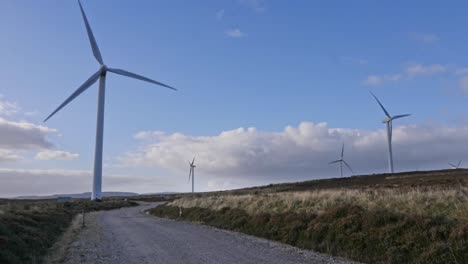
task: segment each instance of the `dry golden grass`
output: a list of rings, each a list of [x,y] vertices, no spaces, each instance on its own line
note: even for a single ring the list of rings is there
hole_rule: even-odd
[[[344,189],[333,189],[297,192],[270,193],[266,194],[226,195],[198,197],[188,196],[172,201],[170,205],[186,208],[198,207],[219,210],[224,207],[243,209],[249,214],[294,212],[301,213],[313,213],[318,214],[336,206],[347,205],[355,205],[370,209],[386,209],[400,213],[427,216],[443,216],[460,219],[468,219],[468,188],[461,186],[448,188],[405,188],[405,190],[391,189],[366,190]]]

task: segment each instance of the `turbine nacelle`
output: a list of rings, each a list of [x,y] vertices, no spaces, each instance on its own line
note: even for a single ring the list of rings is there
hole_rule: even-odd
[[[108,67],[104,64],[102,64],[100,68],[100,71],[101,75],[106,75],[107,71],[108,71]]]
[[[394,119],[390,118],[386,118],[381,122],[384,123],[388,123],[392,121]]]

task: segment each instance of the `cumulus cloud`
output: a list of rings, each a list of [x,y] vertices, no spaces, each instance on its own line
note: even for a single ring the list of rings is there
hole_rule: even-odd
[[[336,169],[327,163],[338,158],[342,142],[345,143],[345,157],[357,173],[386,172],[387,156],[386,134],[384,129],[374,130],[366,130],[346,128],[331,128],[325,123],[302,122],[297,126],[288,126],[280,132],[266,131],[259,131],[254,128],[240,128],[223,132],[213,136],[191,136],[178,133],[166,135],[157,132],[158,139],[151,139],[151,134],[145,133],[149,137],[139,136],[143,143],[141,147],[119,158],[125,166],[161,167],[171,170],[186,171],[187,159],[197,156],[197,170],[204,175],[211,175],[210,182],[211,186],[222,186],[224,181],[235,181],[240,179],[246,181],[263,180],[267,182],[295,180],[336,176]],[[446,168],[447,161],[458,160],[467,156],[461,142],[468,142],[468,126],[452,127],[432,124],[434,125],[408,125],[394,127],[394,154],[396,168],[403,170]]]
[[[12,102],[5,100],[5,99],[1,94],[0,96],[0,115],[9,116],[13,115],[19,112],[21,109],[17,104],[16,102]]]
[[[57,131],[54,129],[24,121],[16,122],[7,120],[3,118],[0,118],[0,148],[3,149],[28,150],[37,149],[43,149],[52,147],[54,145],[46,138],[50,134]]]
[[[231,29],[226,31],[225,33],[228,37],[233,38],[241,38],[245,36],[245,32],[244,34],[240,29],[236,28],[235,29]]]
[[[75,159],[79,157],[79,155],[80,154],[63,151],[57,150],[44,150],[46,151],[41,151],[36,154],[35,159],[42,160],[71,160]]]

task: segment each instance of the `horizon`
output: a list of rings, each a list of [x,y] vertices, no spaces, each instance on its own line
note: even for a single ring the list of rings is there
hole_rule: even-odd
[[[449,169],[449,164],[468,159],[463,143],[468,141],[468,125],[465,108],[468,92],[468,63],[463,59],[468,38],[463,35],[468,18],[463,12],[468,3],[451,3],[425,2],[424,7],[414,2],[403,5],[365,1],[357,3],[318,3],[302,2],[288,3],[264,0],[210,1],[203,5],[182,2],[142,1],[137,5],[127,1],[114,1],[111,6],[104,2],[83,0],[82,4],[103,56],[110,66],[135,72],[178,88],[177,93],[143,82],[109,74],[105,110],[103,192],[122,190],[135,193],[190,192],[187,161],[197,156],[195,192],[233,189],[271,184],[338,177],[338,167],[327,163],[340,157],[341,143],[345,144],[344,157],[357,175],[387,172],[387,145],[383,120],[385,115],[369,93],[374,93],[391,115],[412,114],[407,118],[396,120],[393,129],[393,153],[396,172]],[[97,83],[46,122],[41,122],[88,78],[97,68],[76,1],[52,2],[6,1],[0,7],[0,32],[5,38],[0,47],[5,53],[0,66],[0,197],[30,196],[91,191],[96,119]],[[344,178],[351,175],[344,169]]]

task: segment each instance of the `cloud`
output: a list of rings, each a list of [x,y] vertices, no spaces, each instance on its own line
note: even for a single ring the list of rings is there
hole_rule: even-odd
[[[0,149],[0,162],[14,162],[19,161],[24,159],[20,154],[16,153],[13,151],[4,149]]]
[[[240,29],[236,28],[234,29],[227,30],[226,32],[225,32],[228,37],[233,38],[241,38],[245,36],[245,32],[244,34]]]
[[[47,138],[48,135],[57,131],[54,129],[24,121],[19,122],[11,121],[7,120],[3,118],[0,118],[0,149],[28,150],[43,149],[51,148],[53,145]]]
[[[386,83],[400,81],[406,78],[413,78],[420,75],[429,75],[443,73],[447,71],[450,67],[439,64],[432,64],[428,65],[420,64],[414,64],[407,66],[403,73],[379,75],[369,75],[362,83],[369,86],[377,86],[382,85]]]
[[[407,67],[406,72],[408,76],[413,77],[419,75],[425,75],[441,73],[446,71],[448,67],[439,64],[425,65],[419,64],[418,64]]]
[[[79,157],[79,155],[80,154],[63,151],[57,150],[44,150],[46,151],[41,151],[36,154],[35,159],[42,160],[71,160],[75,159]]]
[[[240,4],[249,8],[252,10],[260,13],[266,11],[265,0],[239,0],[239,2]]]
[[[28,169],[0,168],[0,177],[1,181],[0,188],[0,197],[12,197],[22,195],[47,195],[56,194],[79,193],[91,191],[92,181],[92,174],[90,171],[78,170],[52,169]],[[163,184],[158,183],[157,178],[153,177],[131,176],[123,174],[103,174],[104,191],[126,191],[132,188],[132,191],[146,190],[150,182],[153,187],[162,186],[168,186]]]
[[[283,131],[259,131],[254,128],[241,128],[225,131],[213,136],[194,136],[177,133],[162,136],[151,142],[144,140],[139,148],[120,157],[120,162],[127,167],[158,167],[183,173],[187,170],[187,160],[196,155],[198,172],[213,186],[222,186],[227,182],[233,183],[241,181],[247,184],[255,182],[268,183],[282,181],[290,181],[337,176],[337,169],[327,163],[338,158],[342,142],[345,142],[345,158],[357,173],[369,173],[387,171],[387,150],[385,129],[369,130],[346,128],[331,128],[325,123],[302,122],[297,126],[287,126]],[[395,167],[399,170],[409,170],[447,168],[448,161],[468,158],[462,142],[468,142],[468,125],[455,127],[433,124],[426,125],[405,125],[393,127]]]
[[[431,33],[413,33],[410,35],[413,40],[426,44],[431,44],[436,42],[439,41],[439,37],[435,34]]]
[[[3,95],[0,95],[0,115],[9,116],[13,115],[19,112],[21,109],[17,104],[16,102],[11,102],[4,99]]]
[[[216,17],[218,20],[222,20],[224,16],[225,12],[225,10],[223,9],[220,10],[216,12]]]
[[[376,86],[381,85],[387,82],[396,82],[400,80],[401,80],[402,76],[401,74],[392,74],[388,75],[381,75],[383,76],[375,75],[370,75],[362,82],[366,85],[372,86]]]

